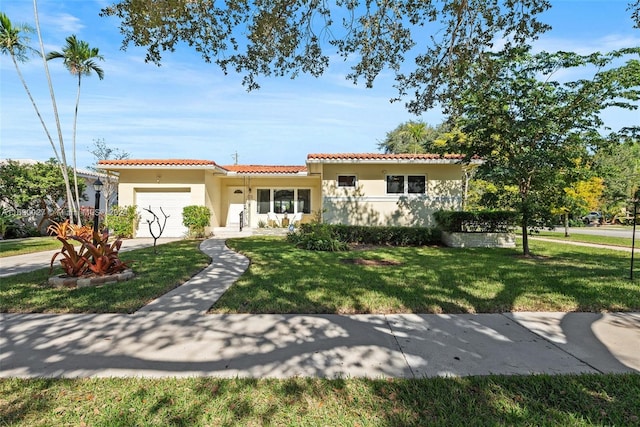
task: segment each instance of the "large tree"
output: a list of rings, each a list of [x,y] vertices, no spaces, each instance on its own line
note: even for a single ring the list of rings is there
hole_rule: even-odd
[[[65,67],[72,75],[77,76],[78,82],[74,115],[72,142],[73,170],[75,186],[75,196],[77,204],[77,223],[81,225],[80,204],[80,195],[78,187],[77,172],[76,140],[78,111],[80,97],[82,76],[89,76],[94,72],[98,75],[99,79],[103,80],[104,72],[95,61],[104,59],[99,53],[99,49],[90,47],[88,43],[77,39],[75,34],[66,38],[66,43],[61,52],[57,51],[49,52],[46,56],[46,60],[58,59],[62,59]]]
[[[8,160],[0,164],[0,201],[26,226],[33,224],[37,226],[40,232],[44,232],[48,224],[48,220],[53,217],[65,216],[65,201],[66,185],[58,160],[52,159],[46,162],[26,163]],[[78,185],[82,192],[85,186],[84,182],[80,181]]]
[[[440,151],[442,147],[437,147],[437,141],[447,133],[449,129],[448,125],[444,123],[434,127],[421,121],[408,121],[397,126],[394,130],[387,133],[384,141],[378,143],[378,148],[382,150],[386,153],[398,154],[403,153],[435,153]]]
[[[620,144],[615,144],[599,151],[594,155],[593,166],[596,174],[604,180],[604,186],[601,203],[598,207],[606,217],[612,217],[620,214],[627,210],[631,210],[630,201],[640,186],[640,141],[636,140]]]
[[[188,46],[201,54],[205,61],[214,62],[226,72],[230,70],[244,74],[244,84],[250,89],[259,88],[258,77],[271,75],[296,77],[300,72],[318,76],[327,69],[331,58],[340,57],[354,63],[346,77],[354,82],[363,80],[369,88],[382,70],[390,70],[395,76],[398,98],[411,94],[408,108],[413,112],[422,112],[438,102],[447,110],[456,106],[456,94],[470,83],[467,68],[484,60],[483,52],[492,49],[497,41],[507,48],[535,38],[550,27],[538,20],[538,15],[550,7],[550,0],[406,0],[342,1],[326,2],[314,0],[230,0],[223,2],[212,0],[120,0],[102,10],[102,14],[121,18],[120,28],[124,37],[123,48],[131,44],[147,47],[146,60],[160,65],[164,52]]]
[[[518,208],[522,215],[523,253],[530,254],[527,236],[529,228],[541,224],[550,217],[553,206],[562,206],[563,189],[582,176],[580,168],[589,152],[596,150],[608,141],[616,140],[618,135],[613,133],[605,137],[601,136],[603,122],[600,115],[605,108],[612,107],[635,109],[640,98],[640,48],[626,49],[606,54],[579,55],[565,52],[532,54],[527,47],[488,55],[481,67],[476,67],[478,85],[468,88],[460,94],[464,105],[461,118],[462,131],[474,142],[464,147],[468,158],[479,155],[484,161],[481,168],[488,172],[490,177],[504,185],[512,185],[518,188]],[[565,82],[554,80],[557,71],[578,68],[585,73],[592,67],[596,67],[592,78]],[[612,64],[627,59],[626,64],[612,69]],[[631,126],[627,130],[632,132],[638,129]]]

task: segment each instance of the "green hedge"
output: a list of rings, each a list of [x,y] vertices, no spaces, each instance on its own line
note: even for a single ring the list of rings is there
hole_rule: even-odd
[[[391,227],[381,226],[359,226],[335,224],[337,225],[309,223],[307,224],[301,224],[298,233],[300,235],[320,235],[326,238],[328,236],[340,242],[366,244],[398,246],[421,246],[429,244],[440,244],[440,232],[435,228],[403,227],[395,226]]]
[[[453,232],[510,232],[517,226],[520,216],[519,212],[511,211],[441,211],[434,212],[434,218],[442,231]]]

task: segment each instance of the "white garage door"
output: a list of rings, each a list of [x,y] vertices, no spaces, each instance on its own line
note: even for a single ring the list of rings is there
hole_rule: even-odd
[[[183,208],[191,204],[191,193],[187,191],[179,192],[136,192],[136,202],[141,218],[137,232],[135,237],[152,237],[150,233],[149,226],[146,220],[153,220],[153,216],[143,208],[147,209],[150,207],[153,212],[158,216],[162,224],[164,217],[160,209],[161,208],[168,217],[162,237],[184,237],[187,233],[187,228],[182,224],[183,216],[182,217]],[[154,234],[158,235],[158,226],[156,222],[152,227]]]

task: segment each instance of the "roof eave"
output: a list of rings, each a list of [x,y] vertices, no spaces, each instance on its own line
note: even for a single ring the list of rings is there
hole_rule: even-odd
[[[116,171],[121,170],[137,170],[144,169],[146,170],[151,169],[156,170],[160,169],[183,170],[210,170],[224,174],[228,173],[228,171],[216,165],[111,165],[99,164],[98,168],[106,170],[112,170]]]
[[[363,164],[435,164],[454,164],[461,163],[461,159],[442,158],[438,159],[424,159],[414,158],[392,159],[321,159],[314,158],[310,159],[307,159],[307,164],[346,164],[344,163],[352,164],[356,163]]]

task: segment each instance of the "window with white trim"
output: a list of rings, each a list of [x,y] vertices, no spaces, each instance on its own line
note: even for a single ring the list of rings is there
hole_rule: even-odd
[[[426,194],[426,175],[386,175],[386,194]]]
[[[257,189],[257,214],[266,214],[270,212],[281,214],[287,213],[288,214],[298,213],[311,214],[311,189],[263,189]]]
[[[337,179],[337,183],[338,187],[356,187],[357,179],[358,178],[354,175],[338,175]]]

